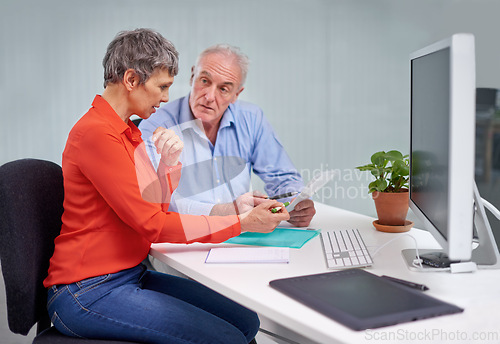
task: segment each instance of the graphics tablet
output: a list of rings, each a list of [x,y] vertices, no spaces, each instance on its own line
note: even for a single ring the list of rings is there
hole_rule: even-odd
[[[270,282],[270,286],[342,324],[356,331],[387,326],[421,319],[462,312],[462,309],[429,296],[417,290],[395,283],[360,269],[350,269],[341,271],[298,277],[274,280]]]

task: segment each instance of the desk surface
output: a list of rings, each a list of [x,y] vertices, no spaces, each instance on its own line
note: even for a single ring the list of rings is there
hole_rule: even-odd
[[[474,273],[454,274],[446,272],[415,272],[408,269],[401,255],[401,249],[416,248],[412,238],[404,234],[383,233],[375,230],[372,225],[373,218],[321,204],[316,204],[317,213],[310,226],[317,229],[358,228],[371,254],[382,245],[395,238],[400,237],[383,248],[373,257],[374,265],[366,270],[379,275],[388,275],[427,285],[431,289],[425,293],[465,309],[464,313],[438,317],[379,329],[356,332],[305,306],[268,286],[268,282],[274,279],[328,272],[318,236],[299,249],[291,249],[289,264],[204,264],[208,251],[215,246],[231,246],[223,244],[195,244],[189,245],[153,244],[150,254],[167,265],[253,310],[262,316],[317,343],[360,343],[365,342],[422,343],[469,343],[473,342],[500,343],[500,327],[497,322],[500,317],[500,272],[496,270],[481,270]],[[439,248],[438,244],[429,233],[413,228],[409,233],[418,241],[419,249]]]

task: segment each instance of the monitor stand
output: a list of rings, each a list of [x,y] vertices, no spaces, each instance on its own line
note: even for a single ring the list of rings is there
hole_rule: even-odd
[[[476,263],[477,267],[481,269],[500,269],[500,254],[488,220],[483,202],[481,198],[476,184],[474,182],[474,225],[478,238],[478,242],[471,242],[471,245],[474,245],[471,258],[471,262]],[[440,268],[436,268],[428,265],[416,266],[414,262],[416,258],[416,249],[406,249],[402,251],[403,257],[409,269],[413,271],[443,271],[446,269]],[[439,250],[435,250],[418,249],[419,255],[435,252],[440,252]]]

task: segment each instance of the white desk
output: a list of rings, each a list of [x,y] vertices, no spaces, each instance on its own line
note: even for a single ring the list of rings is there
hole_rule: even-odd
[[[482,270],[474,273],[452,274],[445,272],[414,272],[409,270],[401,255],[401,249],[415,248],[413,239],[403,234],[382,233],[375,230],[372,225],[373,218],[321,204],[316,204],[317,213],[310,227],[324,229],[354,227],[359,229],[371,253],[380,246],[398,236],[402,237],[383,248],[374,258],[374,265],[366,270],[379,275],[388,275],[427,285],[431,289],[425,293],[466,309],[463,313],[433,318],[374,330],[355,332],[269,287],[269,281],[275,279],[326,272],[330,271],[326,267],[319,237],[314,238],[300,249],[291,249],[290,264],[203,264],[210,248],[221,245],[203,244],[182,245],[170,244],[152,244],[150,255],[182,273],[257,312],[261,318],[262,328],[300,343],[361,343],[365,342],[406,343],[500,343],[500,270]],[[409,233],[418,240],[419,248],[439,248],[437,242],[425,231],[413,229]]]

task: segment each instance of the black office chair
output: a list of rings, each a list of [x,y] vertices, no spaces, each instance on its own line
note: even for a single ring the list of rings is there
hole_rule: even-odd
[[[136,118],[131,121],[138,127],[140,123],[142,120],[142,118]]]
[[[63,207],[63,180],[61,167],[53,162],[34,159],[21,159],[0,166],[0,258],[6,291],[8,322],[11,331],[18,334],[27,335],[34,324],[37,324],[37,334],[33,342],[39,344],[130,344],[130,342],[103,340],[96,340],[72,338],[61,334],[51,324],[46,307],[46,291],[42,283],[47,275],[49,261],[54,249],[54,239],[60,232]]]

